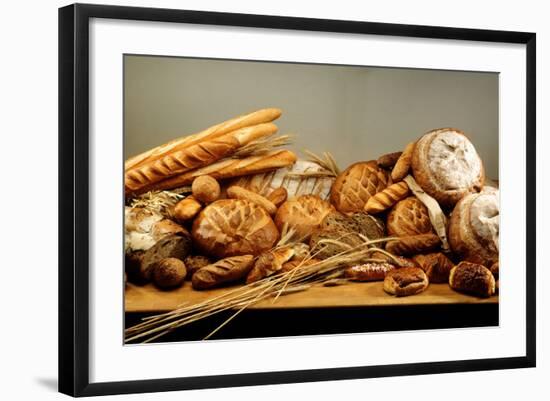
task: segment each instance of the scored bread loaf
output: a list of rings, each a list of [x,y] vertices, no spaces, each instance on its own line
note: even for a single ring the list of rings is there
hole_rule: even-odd
[[[264,196],[268,196],[271,191],[281,187],[287,189],[287,198],[290,199],[303,195],[315,195],[326,201],[328,197],[331,186],[334,181],[334,177],[325,169],[315,162],[303,160],[299,160],[292,165],[265,173],[252,175],[243,176],[231,181],[228,185],[237,185],[258,193]]]
[[[414,149],[411,163],[413,175],[416,181],[423,190],[438,201],[442,208],[451,208],[463,197],[468,193],[480,191],[483,186],[485,173],[482,162],[473,145],[462,131],[454,128],[442,128],[428,132],[418,140]]]
[[[244,279],[252,267],[254,258],[254,255],[242,255],[240,256],[235,256],[222,259],[212,264],[203,267],[193,274],[192,279],[192,285],[195,290],[202,290],[212,288],[224,284],[237,281]]]
[[[125,163],[125,172],[144,163],[156,160],[168,154],[182,149],[205,140],[214,138],[242,128],[270,122],[278,118],[283,112],[277,108],[266,108],[244,115],[239,116],[213,126],[196,134],[180,137],[128,159]]]
[[[257,255],[273,247],[279,237],[279,233],[273,221],[265,209],[249,201],[230,199],[222,199],[214,202],[204,208],[194,220],[192,228],[192,235],[194,243],[203,254],[220,258],[231,256],[247,254]]]
[[[411,196],[398,202],[391,210],[388,215],[387,222],[387,228],[389,236],[397,236],[401,237],[428,233],[432,231],[433,229],[429,216],[428,208],[415,196]]]
[[[289,230],[295,231],[291,238],[297,241],[308,241],[313,231],[318,228],[323,220],[330,212],[334,211],[334,207],[319,197],[314,195],[303,195],[294,199],[288,200],[281,205],[278,209],[274,219],[276,225],[281,232],[285,226]]]
[[[379,213],[391,207],[401,200],[405,198],[409,193],[409,188],[406,182],[402,181],[391,185],[369,198],[365,206],[364,210],[368,213],[372,213],[374,214]]]
[[[351,165],[338,176],[331,187],[330,200],[337,210],[343,213],[350,213],[362,211],[370,197],[381,191],[391,184],[391,180],[387,172],[378,166],[377,161],[368,161],[366,162],[359,162]]]
[[[497,261],[499,256],[499,192],[497,190],[467,195],[458,202],[453,210],[449,224],[449,243],[453,252],[460,256],[463,260],[488,266]]]
[[[147,187],[138,192],[150,190],[164,190],[176,188],[192,183],[195,178],[204,175],[208,175],[218,180],[222,180],[242,176],[253,177],[256,175],[290,166],[296,162],[296,156],[293,152],[286,150],[276,150],[262,155],[245,157],[241,159],[237,158],[230,158],[224,159],[210,165],[177,175]],[[235,184],[243,186],[238,180]]]
[[[438,236],[432,233],[425,234],[422,234],[404,237],[400,237],[399,239],[388,241],[386,244],[386,250],[392,254],[405,256],[408,255],[412,255],[424,252],[432,251],[440,245],[440,240]]]
[[[181,150],[170,153],[159,159],[144,164],[130,170],[125,173],[125,189],[127,194],[134,192],[171,176],[213,163],[218,160],[230,155],[235,152],[238,148],[252,141],[261,137],[271,135],[277,131],[277,125],[270,123],[266,123],[255,126],[243,128],[218,137],[209,139],[189,146]]]

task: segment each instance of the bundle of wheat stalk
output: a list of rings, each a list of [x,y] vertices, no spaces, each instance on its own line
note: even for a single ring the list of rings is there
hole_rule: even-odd
[[[163,336],[175,329],[228,310],[235,311],[229,318],[203,339],[208,339],[246,308],[266,298],[273,298],[274,303],[279,296],[305,290],[316,284],[323,284],[334,285],[336,280],[340,280],[345,268],[358,263],[373,262],[382,262],[382,260],[370,257],[372,253],[383,254],[395,260],[393,256],[373,245],[388,241],[394,238],[385,238],[374,240],[365,239],[359,246],[351,247],[346,244],[342,244],[345,250],[329,258],[311,264],[307,263],[317,255],[312,253],[294,269],[282,274],[269,276],[259,281],[230,290],[223,294],[194,305],[187,305],[183,304],[175,310],[146,318],[140,323],[125,330],[125,341],[130,342],[150,342]],[[277,246],[283,246],[290,235],[284,237]]]

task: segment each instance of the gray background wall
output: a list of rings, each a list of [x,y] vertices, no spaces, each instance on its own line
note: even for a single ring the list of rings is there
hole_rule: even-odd
[[[317,153],[330,150],[342,169],[355,161],[373,159],[384,153],[398,150],[430,129],[450,126],[464,130],[475,145],[486,167],[488,177],[498,178],[498,75],[494,73],[482,73],[401,69],[208,60],[159,57],[125,56],[125,157],[131,156],[179,136],[194,133],[234,116],[265,107],[280,107],[284,114],[276,121],[280,133],[291,133],[296,136],[291,148],[297,151],[308,149]]]

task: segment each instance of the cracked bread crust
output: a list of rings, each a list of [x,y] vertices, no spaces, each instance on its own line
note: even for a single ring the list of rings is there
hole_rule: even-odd
[[[429,131],[417,141],[412,157],[412,169],[414,177],[423,190],[437,200],[442,207],[451,208],[465,195],[472,192],[477,192],[482,189],[485,178],[483,164],[473,145],[461,130],[453,128],[443,128]]]

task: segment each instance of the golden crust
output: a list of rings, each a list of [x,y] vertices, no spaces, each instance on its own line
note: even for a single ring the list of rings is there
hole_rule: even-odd
[[[338,176],[331,187],[330,200],[337,210],[343,213],[350,213],[362,211],[370,197],[383,190],[391,183],[391,179],[386,171],[379,167],[376,161],[369,161],[355,163],[350,166]]]
[[[412,196],[400,201],[393,207],[388,215],[387,222],[387,231],[390,236],[408,236],[433,232],[433,229],[426,206],[417,198]]]

